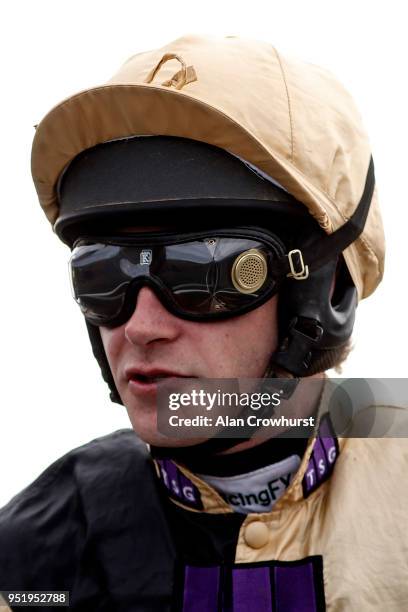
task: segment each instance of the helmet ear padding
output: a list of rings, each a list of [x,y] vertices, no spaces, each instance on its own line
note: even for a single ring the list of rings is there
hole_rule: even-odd
[[[337,364],[340,351],[347,343],[352,333],[357,303],[357,291],[342,258],[338,261],[333,260],[318,270],[313,271],[305,281],[287,280],[279,294],[279,321],[280,343],[278,350],[272,355],[271,366],[281,368],[296,376],[308,376],[329,369]],[[336,280],[333,292],[333,279]]]

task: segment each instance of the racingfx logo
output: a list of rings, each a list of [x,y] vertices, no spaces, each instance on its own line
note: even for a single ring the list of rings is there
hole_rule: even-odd
[[[227,476],[199,475],[222,495],[228,504],[233,507],[235,511],[243,513],[258,512],[268,512],[285,491],[289,485],[300,464],[300,457],[295,454],[280,461],[246,473],[233,476]]]
[[[148,249],[144,249],[146,250],[142,250],[140,254],[140,264],[143,265],[150,265],[152,262],[152,250]]]
[[[238,511],[246,513],[264,511],[269,511],[290,484],[293,473],[291,472],[287,474],[271,480],[267,482],[265,487],[255,491],[251,491],[228,493],[224,493],[225,500]]]

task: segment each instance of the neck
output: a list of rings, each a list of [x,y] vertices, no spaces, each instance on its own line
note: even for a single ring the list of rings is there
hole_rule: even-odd
[[[324,373],[318,373],[304,380],[312,380],[321,381],[310,385],[306,384],[299,395],[298,389],[294,394],[295,402],[295,409],[291,412],[291,416],[295,417],[304,418],[311,416],[316,412],[318,408],[326,374]],[[217,453],[217,456],[231,455],[257,446],[262,444],[272,437],[265,433],[262,435],[262,429],[260,429],[255,437],[238,444],[224,451]],[[285,434],[288,430],[284,430],[277,435]]]

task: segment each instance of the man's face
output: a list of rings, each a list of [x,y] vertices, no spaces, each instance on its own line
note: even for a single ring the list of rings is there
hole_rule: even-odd
[[[102,340],[113,377],[134,429],[145,442],[161,446],[172,445],[180,446],[199,442],[201,440],[169,440],[157,432],[157,413],[156,402],[157,386],[153,379],[164,376],[210,378],[258,378],[263,376],[272,353],[276,349],[278,340],[277,309],[277,295],[249,313],[223,321],[215,322],[196,322],[184,320],[173,315],[163,306],[153,291],[145,286],[139,292],[135,309],[129,320],[122,325],[112,329],[100,327]]]

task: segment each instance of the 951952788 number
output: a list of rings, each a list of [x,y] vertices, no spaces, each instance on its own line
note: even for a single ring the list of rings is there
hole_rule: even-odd
[[[32,606],[42,606],[46,607],[53,606],[69,606],[69,591],[1,591],[0,596],[0,604],[2,598],[5,603],[16,607],[23,606],[27,607]]]

